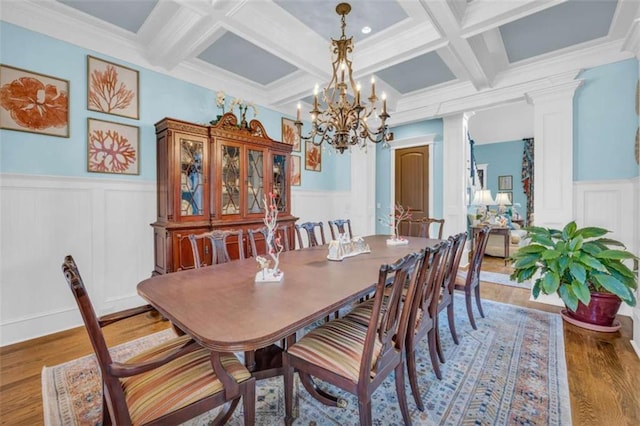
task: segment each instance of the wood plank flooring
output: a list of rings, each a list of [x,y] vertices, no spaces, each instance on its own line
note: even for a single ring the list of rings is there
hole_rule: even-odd
[[[619,317],[624,327],[617,333],[595,333],[564,323],[564,334],[573,423],[577,426],[609,426],[640,425],[640,361],[630,344],[631,334],[631,320],[627,317]],[[59,364],[92,353],[91,347],[84,328],[78,328],[0,348],[0,425],[36,425],[43,424],[40,375],[43,366]],[[150,315],[143,315],[106,328],[105,332],[110,346],[116,345],[167,328],[170,324]],[[559,312],[559,308],[530,301],[528,290],[484,282],[481,287],[481,296],[486,299],[553,312]],[[505,267],[502,259],[486,257],[482,270],[509,274],[509,267]]]

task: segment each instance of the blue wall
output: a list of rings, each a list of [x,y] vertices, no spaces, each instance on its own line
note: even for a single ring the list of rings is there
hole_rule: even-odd
[[[435,119],[391,128],[395,141],[423,136],[431,134],[435,134],[432,153],[433,173],[433,200],[432,213],[434,217],[442,217],[442,204],[443,196],[442,192],[443,178],[443,119]],[[391,178],[390,174],[392,157],[391,150],[378,145],[376,155],[376,204],[381,207],[376,209],[376,218],[386,217],[389,213],[389,208],[393,203],[390,186]],[[376,221],[376,233],[389,233],[389,228]]]
[[[0,20],[0,63],[70,81],[70,139],[9,130],[0,130],[0,173],[13,173],[80,177],[87,176],[112,179],[155,181],[156,173],[155,123],[166,116],[196,123],[207,123],[220,113],[215,104],[215,91],[153,71],[22,28]],[[140,119],[136,120],[87,110],[87,54],[139,70]],[[87,118],[96,118],[140,127],[140,176],[91,173],[87,172]],[[346,159],[324,154],[321,172],[306,171],[302,162],[302,186],[297,188],[317,190],[350,190],[350,162]],[[258,118],[271,138],[279,140],[281,136],[281,113],[259,106]],[[226,94],[227,106],[233,98],[233,94]],[[247,118],[253,118],[250,111]]]
[[[513,202],[521,204],[515,208],[521,216],[526,218],[526,199],[521,181],[522,159],[524,144],[522,140],[485,144],[478,144],[474,146],[474,151],[477,164],[487,164],[487,175],[488,179],[485,178],[485,189],[489,189],[494,200],[498,192],[498,176],[512,176],[513,198]]]
[[[578,77],[585,81],[576,92],[574,99],[574,180],[604,180],[629,178],[638,176],[638,168],[634,158],[634,143],[636,130],[638,126],[638,118],[635,112],[635,94],[638,77],[638,61],[633,58],[628,60],[596,67],[585,71]]]

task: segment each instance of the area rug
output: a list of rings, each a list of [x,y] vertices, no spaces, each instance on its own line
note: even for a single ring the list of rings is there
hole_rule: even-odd
[[[509,275],[500,273],[481,271],[480,274],[480,280],[482,281],[515,287],[530,289],[532,284],[529,282],[519,283],[510,279]]]
[[[421,413],[416,407],[407,381],[406,391],[413,423],[422,425],[571,425],[571,417],[563,338],[562,318],[558,315],[483,300],[486,318],[476,318],[478,330],[473,330],[468,322],[463,298],[456,295],[455,304],[456,322],[460,344],[453,344],[445,316],[441,317],[441,337],[447,362],[441,365],[443,379],[438,381],[432,370],[425,341],[416,353],[419,382],[426,410]],[[57,366],[45,367],[42,372],[43,402],[46,425],[99,425],[101,420],[101,395],[99,374],[94,356],[87,356]],[[358,423],[357,398],[321,382],[320,386],[349,401],[346,408],[327,407],[314,400],[296,380],[297,425],[352,425]],[[257,382],[256,423],[260,425],[283,425],[284,409],[282,378],[275,378]],[[376,425],[395,425],[403,423],[397,400],[394,379],[391,375],[372,396],[373,419]],[[146,347],[172,337],[172,331],[168,330],[113,348],[114,359],[123,360]],[[191,426],[207,425],[215,416],[216,409],[186,423]],[[242,409],[240,405],[229,424],[242,425]]]

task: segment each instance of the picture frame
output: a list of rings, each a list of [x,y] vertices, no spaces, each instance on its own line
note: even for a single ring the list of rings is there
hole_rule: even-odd
[[[301,157],[293,155],[291,158],[292,159],[291,186],[301,186]]]
[[[509,201],[509,202],[513,204],[513,192],[511,191],[505,191],[506,195],[507,194]]]
[[[318,146],[308,141],[305,144],[305,170],[308,170],[317,172],[321,172],[322,167],[322,154],[321,147]]]
[[[95,57],[87,55],[87,109],[93,111],[135,119],[139,119],[139,71]],[[115,93],[111,92],[110,87],[115,88]]]
[[[91,118],[87,118],[87,172],[100,173],[135,175],[140,175],[140,129],[136,126]]]
[[[498,179],[498,190],[501,191],[511,191],[513,188],[512,179],[512,175],[505,175],[503,176],[499,176]]]
[[[282,142],[293,146],[292,151],[297,152],[301,152],[301,140],[299,130],[295,124],[295,121],[285,117],[281,117],[281,138]]]
[[[7,65],[0,64],[0,128],[66,138],[70,137],[69,113],[70,107],[70,82],[67,80]],[[38,108],[28,107],[36,100]]]

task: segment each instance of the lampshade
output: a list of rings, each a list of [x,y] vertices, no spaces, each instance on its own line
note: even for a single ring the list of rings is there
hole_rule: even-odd
[[[512,204],[509,198],[508,194],[503,192],[504,193],[498,193],[495,200],[495,204],[501,206],[505,206],[512,205]]]
[[[471,205],[482,206],[494,205],[495,203],[492,197],[490,190],[486,189],[482,189],[475,192],[473,200]]]

